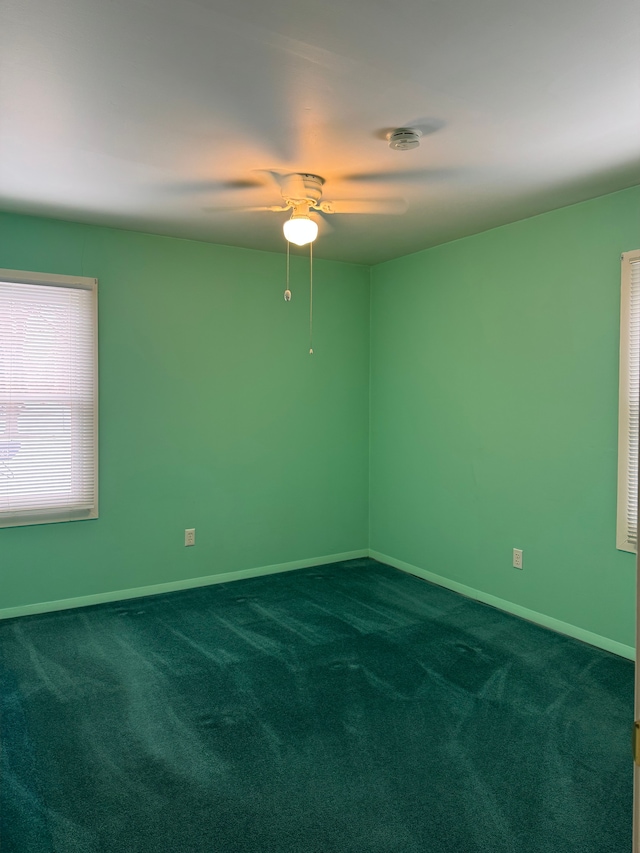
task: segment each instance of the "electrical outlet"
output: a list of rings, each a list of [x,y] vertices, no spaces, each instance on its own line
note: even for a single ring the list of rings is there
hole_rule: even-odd
[[[514,548],[513,551],[513,567],[522,571],[523,567],[523,550]]]
[[[184,541],[185,546],[195,546],[195,527],[190,529],[185,529],[185,543]]]

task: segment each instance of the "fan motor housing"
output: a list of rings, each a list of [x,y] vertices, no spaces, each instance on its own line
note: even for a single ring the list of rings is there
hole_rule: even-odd
[[[418,130],[410,128],[399,128],[388,135],[389,147],[395,150],[409,150],[419,147],[422,132]]]
[[[288,200],[303,202],[304,201],[314,204],[318,202],[322,196],[322,191],[324,180],[321,176],[305,173],[296,173],[296,174],[284,176],[281,181],[281,191],[284,198]],[[301,198],[300,179],[304,186],[304,194]]]

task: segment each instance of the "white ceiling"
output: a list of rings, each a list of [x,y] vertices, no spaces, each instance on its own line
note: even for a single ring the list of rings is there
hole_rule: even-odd
[[[326,199],[403,197],[409,205],[403,216],[333,216],[334,231],[320,236],[313,249],[318,256],[371,264],[567,204],[640,183],[640,2],[633,0],[345,0],[2,0],[0,7],[0,208],[282,252],[282,213],[204,212],[205,207],[278,204],[279,188],[256,169],[303,171],[324,176]],[[384,139],[385,129],[418,124],[425,132],[420,149],[393,152]]]

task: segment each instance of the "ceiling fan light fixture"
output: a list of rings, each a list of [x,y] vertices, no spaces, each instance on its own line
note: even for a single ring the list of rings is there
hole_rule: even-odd
[[[306,215],[294,215],[284,223],[283,229],[285,238],[290,242],[300,246],[305,245],[314,241],[318,234],[318,225]]]

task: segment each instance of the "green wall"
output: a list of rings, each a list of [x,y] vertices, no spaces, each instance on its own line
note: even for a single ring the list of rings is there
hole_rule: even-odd
[[[0,530],[0,610],[312,559],[366,548],[475,591],[629,646],[634,645],[635,580],[633,555],[615,551],[620,252],[640,247],[640,188],[631,188],[371,268],[323,261],[315,263],[315,355],[309,357],[307,259],[293,258],[293,302],[283,303],[284,256],[31,217],[0,215],[0,267],[94,276],[99,279],[100,375],[100,519]],[[512,547],[524,549],[524,572],[511,568]],[[184,549],[183,529],[197,527],[197,547]]]
[[[100,519],[91,521],[0,529],[0,609],[165,583],[342,553],[367,548],[369,297],[368,268],[317,260],[314,271],[314,357],[308,354],[308,260],[293,259],[293,302],[283,302],[285,256],[30,217],[0,214],[0,267],[97,277],[99,281],[100,431]],[[196,527],[197,547],[184,548],[184,527]]]
[[[635,580],[633,556],[615,549],[620,253],[640,247],[640,187],[559,210],[377,266],[372,271],[371,320],[371,439],[370,548],[442,577],[630,646],[634,645]],[[510,567],[513,547],[524,549],[524,572]]]

